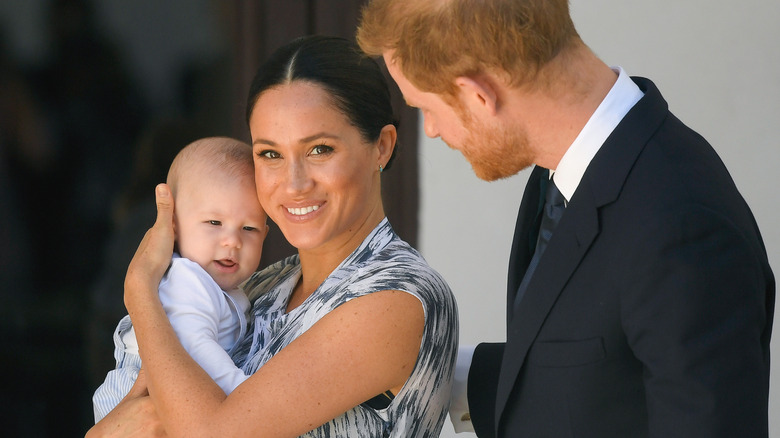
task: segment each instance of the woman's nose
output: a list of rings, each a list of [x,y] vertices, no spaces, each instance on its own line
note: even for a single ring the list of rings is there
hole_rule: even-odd
[[[304,163],[299,161],[293,161],[288,168],[288,190],[293,193],[300,193],[305,192],[311,188],[313,184],[312,180]]]

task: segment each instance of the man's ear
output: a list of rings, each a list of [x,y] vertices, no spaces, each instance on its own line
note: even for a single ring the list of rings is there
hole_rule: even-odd
[[[471,112],[478,111],[487,111],[487,115],[496,115],[499,107],[498,96],[499,98],[499,91],[496,82],[490,77],[486,75],[478,76],[460,76],[455,79],[455,83],[459,88],[461,96],[460,97],[463,102]]]

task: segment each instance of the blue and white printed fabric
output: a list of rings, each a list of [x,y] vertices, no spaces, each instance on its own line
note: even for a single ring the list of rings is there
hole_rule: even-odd
[[[290,312],[286,314],[288,300],[301,274],[298,256],[294,255],[257,273],[243,286],[254,306],[250,314],[248,334],[233,351],[233,360],[247,374],[254,373],[283,348],[311,327],[329,312],[348,301],[377,291],[396,290],[410,293],[421,301],[425,314],[425,326],[417,362],[406,384],[386,408],[379,410],[360,405],[303,436],[308,437],[386,437],[409,438],[438,437],[447,413],[458,342],[458,324],[456,303],[449,287],[440,275],[431,268],[420,254],[397,236],[385,218],[351,255],[346,258],[309,298]]]

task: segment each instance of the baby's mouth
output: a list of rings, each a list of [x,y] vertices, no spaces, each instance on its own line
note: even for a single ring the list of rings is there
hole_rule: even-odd
[[[232,260],[226,259],[222,259],[224,260],[218,260],[214,261],[219,265],[228,268],[230,268],[236,265],[236,262]]]

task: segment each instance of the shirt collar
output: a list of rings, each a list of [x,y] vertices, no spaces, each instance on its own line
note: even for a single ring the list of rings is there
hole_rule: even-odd
[[[602,145],[627,113],[643,96],[642,92],[621,67],[613,67],[612,69],[618,76],[617,80],[607,95],[590,118],[574,141],[565,153],[555,170],[550,172],[554,177],[555,184],[568,202],[575,192],[589,164]]]

